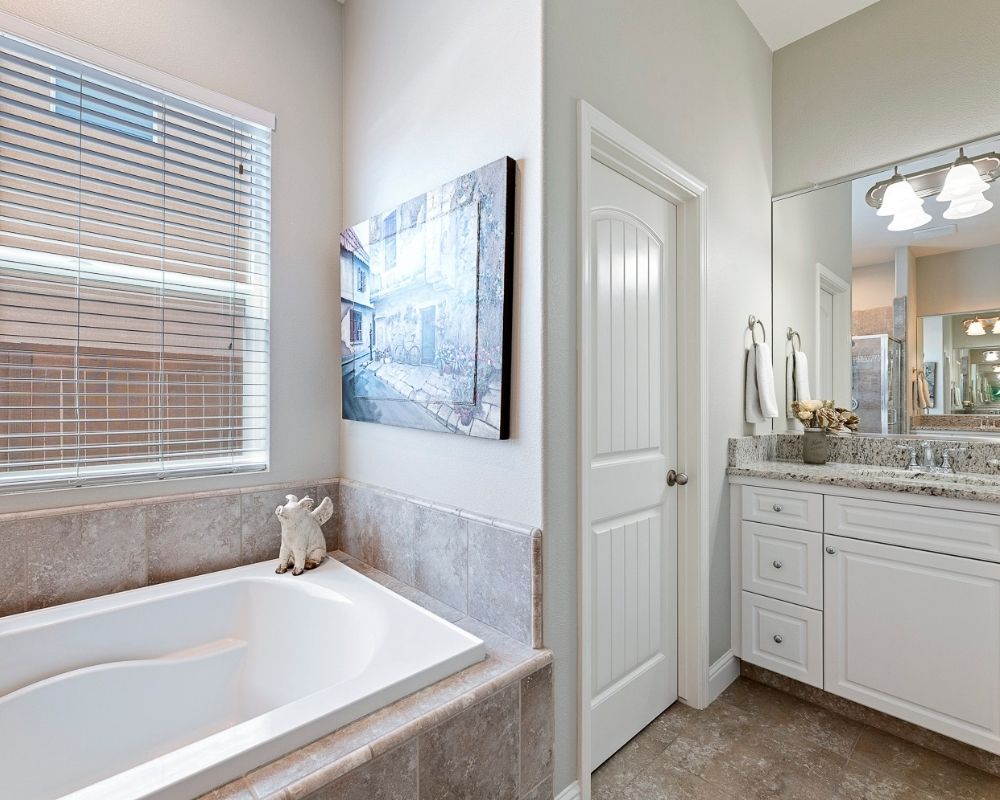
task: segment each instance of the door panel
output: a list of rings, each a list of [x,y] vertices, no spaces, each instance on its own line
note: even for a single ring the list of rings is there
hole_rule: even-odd
[[[590,383],[592,418],[588,441],[590,456],[590,532],[593,557],[592,638],[592,767],[602,763],[677,698],[676,613],[676,491],[665,486],[666,471],[676,465],[675,208],[669,202],[597,162],[592,162],[592,312],[591,351],[594,355]]]
[[[826,535],[824,597],[825,619],[825,689],[903,719],[1000,754],[1000,674],[995,667],[1000,659],[1000,565],[993,563]]]

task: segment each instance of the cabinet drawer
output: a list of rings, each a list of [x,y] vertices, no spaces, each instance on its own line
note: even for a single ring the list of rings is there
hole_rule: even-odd
[[[946,554],[1000,562],[1000,516],[933,507],[855,498],[828,496],[825,505],[825,533]]]
[[[822,534],[745,521],[742,525],[742,588],[753,593],[822,610],[823,591]]]
[[[822,612],[743,591],[742,597],[742,658],[747,661],[819,688],[823,686],[823,617]]]
[[[751,521],[812,531],[823,532],[823,496],[819,494],[778,489],[770,489],[753,486],[744,486],[742,490],[742,519]]]

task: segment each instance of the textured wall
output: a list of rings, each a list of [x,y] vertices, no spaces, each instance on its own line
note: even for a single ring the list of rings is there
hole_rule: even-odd
[[[883,0],[774,53],[773,69],[774,191],[780,194],[1000,131],[1000,106],[991,100],[996,96],[996,42],[1000,32],[1000,14],[995,0],[961,0],[949,3],[938,0]]]
[[[542,515],[541,224],[541,9],[537,0],[486,3],[457,0],[364,0],[346,4],[344,68],[344,225],[353,224],[500,157],[509,156],[518,161],[515,258],[511,435],[510,441],[484,441],[456,435],[345,421],[341,429],[341,475],[483,513],[540,525]]]
[[[259,0],[0,0],[0,9],[276,114],[277,126],[273,140],[271,331],[271,468],[269,473],[74,490],[61,490],[0,497],[0,512],[290,481],[337,473],[340,382],[329,379],[339,364],[338,229],[340,215],[341,57],[341,5],[331,0],[297,0],[293,3]]]
[[[730,632],[728,495],[724,492],[728,437],[750,432],[743,422],[742,397],[744,336],[748,314],[771,319],[770,258],[771,53],[734,0],[634,0],[626,5],[593,0],[549,0],[545,4],[544,70],[545,74],[545,404],[545,645],[555,653],[557,791],[574,780],[576,772],[577,521],[576,517],[577,333],[577,100],[582,97],[708,185],[708,347],[711,357],[708,398],[710,418],[709,463],[692,481],[707,480],[710,494],[711,658],[721,657],[729,647]]]

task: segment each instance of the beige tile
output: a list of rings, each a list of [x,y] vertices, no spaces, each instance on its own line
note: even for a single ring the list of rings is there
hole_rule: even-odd
[[[502,529],[469,522],[469,569],[468,586],[470,615],[528,645],[533,643],[532,602],[532,538]]]
[[[522,795],[522,800],[553,800],[553,783],[552,778],[550,775],[535,787]]]
[[[468,522],[461,517],[426,507],[417,507],[414,532],[415,586],[419,589],[454,608],[466,613],[468,609]]]
[[[341,483],[339,490],[341,521],[338,539],[338,547],[346,553],[368,564],[373,564],[376,544],[374,527],[376,523],[374,506],[376,494],[374,490],[351,483]]]
[[[953,800],[996,800],[1000,795],[1000,778],[981,771],[885,733],[868,728],[862,732],[850,761],[856,766],[873,768],[884,774],[935,796],[947,797]]]
[[[261,492],[245,493],[240,496],[241,506],[241,563],[248,564],[272,559],[277,562],[281,539],[280,523],[275,514],[276,507],[286,502],[286,496],[291,494],[301,498],[305,496],[316,498],[316,488],[301,486],[292,488],[281,488]]]
[[[520,786],[523,790],[534,786],[553,771],[553,740],[554,710],[552,686],[552,667],[548,666],[521,680],[520,699]]]
[[[419,741],[419,776],[420,800],[467,800],[474,798],[497,800],[517,800],[518,790],[517,741],[518,685],[511,685],[422,735]]]
[[[375,493],[371,508],[373,517],[372,532],[373,537],[371,558],[367,561],[377,568],[411,586],[415,585],[415,555],[414,546],[417,506],[397,496]]]
[[[417,800],[417,741],[411,741],[364,764],[320,790],[308,796],[308,800]]]
[[[896,778],[891,777],[874,769],[850,762],[845,770],[841,781],[832,800],[935,800],[935,796],[915,788]]]
[[[333,504],[333,514],[322,527],[326,540],[328,552],[339,548],[338,533],[340,526],[342,513],[341,508],[339,483],[322,483],[317,486],[316,493],[317,504],[321,502],[324,498],[329,497]]]
[[[455,623],[460,627],[476,636],[484,641],[488,650],[499,658],[512,664],[524,662],[534,657],[538,651],[498,630],[487,625],[471,617],[466,617]]]
[[[144,586],[147,581],[147,564],[145,508],[138,506],[63,516],[40,518],[24,522],[28,580],[27,608],[40,608]]]
[[[201,796],[200,800],[256,800],[256,799],[243,779],[240,779]]]
[[[149,583],[157,583],[233,567],[239,565],[241,548],[241,516],[240,499],[238,494],[220,497],[158,504],[147,506],[147,543],[149,555]]]
[[[736,798],[735,794],[712,784],[668,762],[657,761],[643,772],[617,796],[618,800],[722,800],[726,798]]]
[[[25,523],[19,520],[0,523],[0,576],[0,616],[26,611],[27,586],[26,547],[24,531]]]
[[[734,705],[767,721],[770,728],[769,733],[772,737],[786,737],[802,739],[830,750],[845,757],[850,755],[860,735],[863,725],[772,688],[741,678],[729,686],[718,701]]]

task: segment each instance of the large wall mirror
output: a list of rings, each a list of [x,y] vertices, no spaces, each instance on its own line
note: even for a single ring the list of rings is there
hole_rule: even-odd
[[[854,410],[861,419],[861,433],[966,436],[1000,436],[1000,190],[993,181],[1000,176],[1000,136],[899,163],[891,168],[776,199],[773,204],[773,325],[775,372],[780,414],[774,425],[777,432],[801,429],[790,413],[790,402],[805,395]]]

